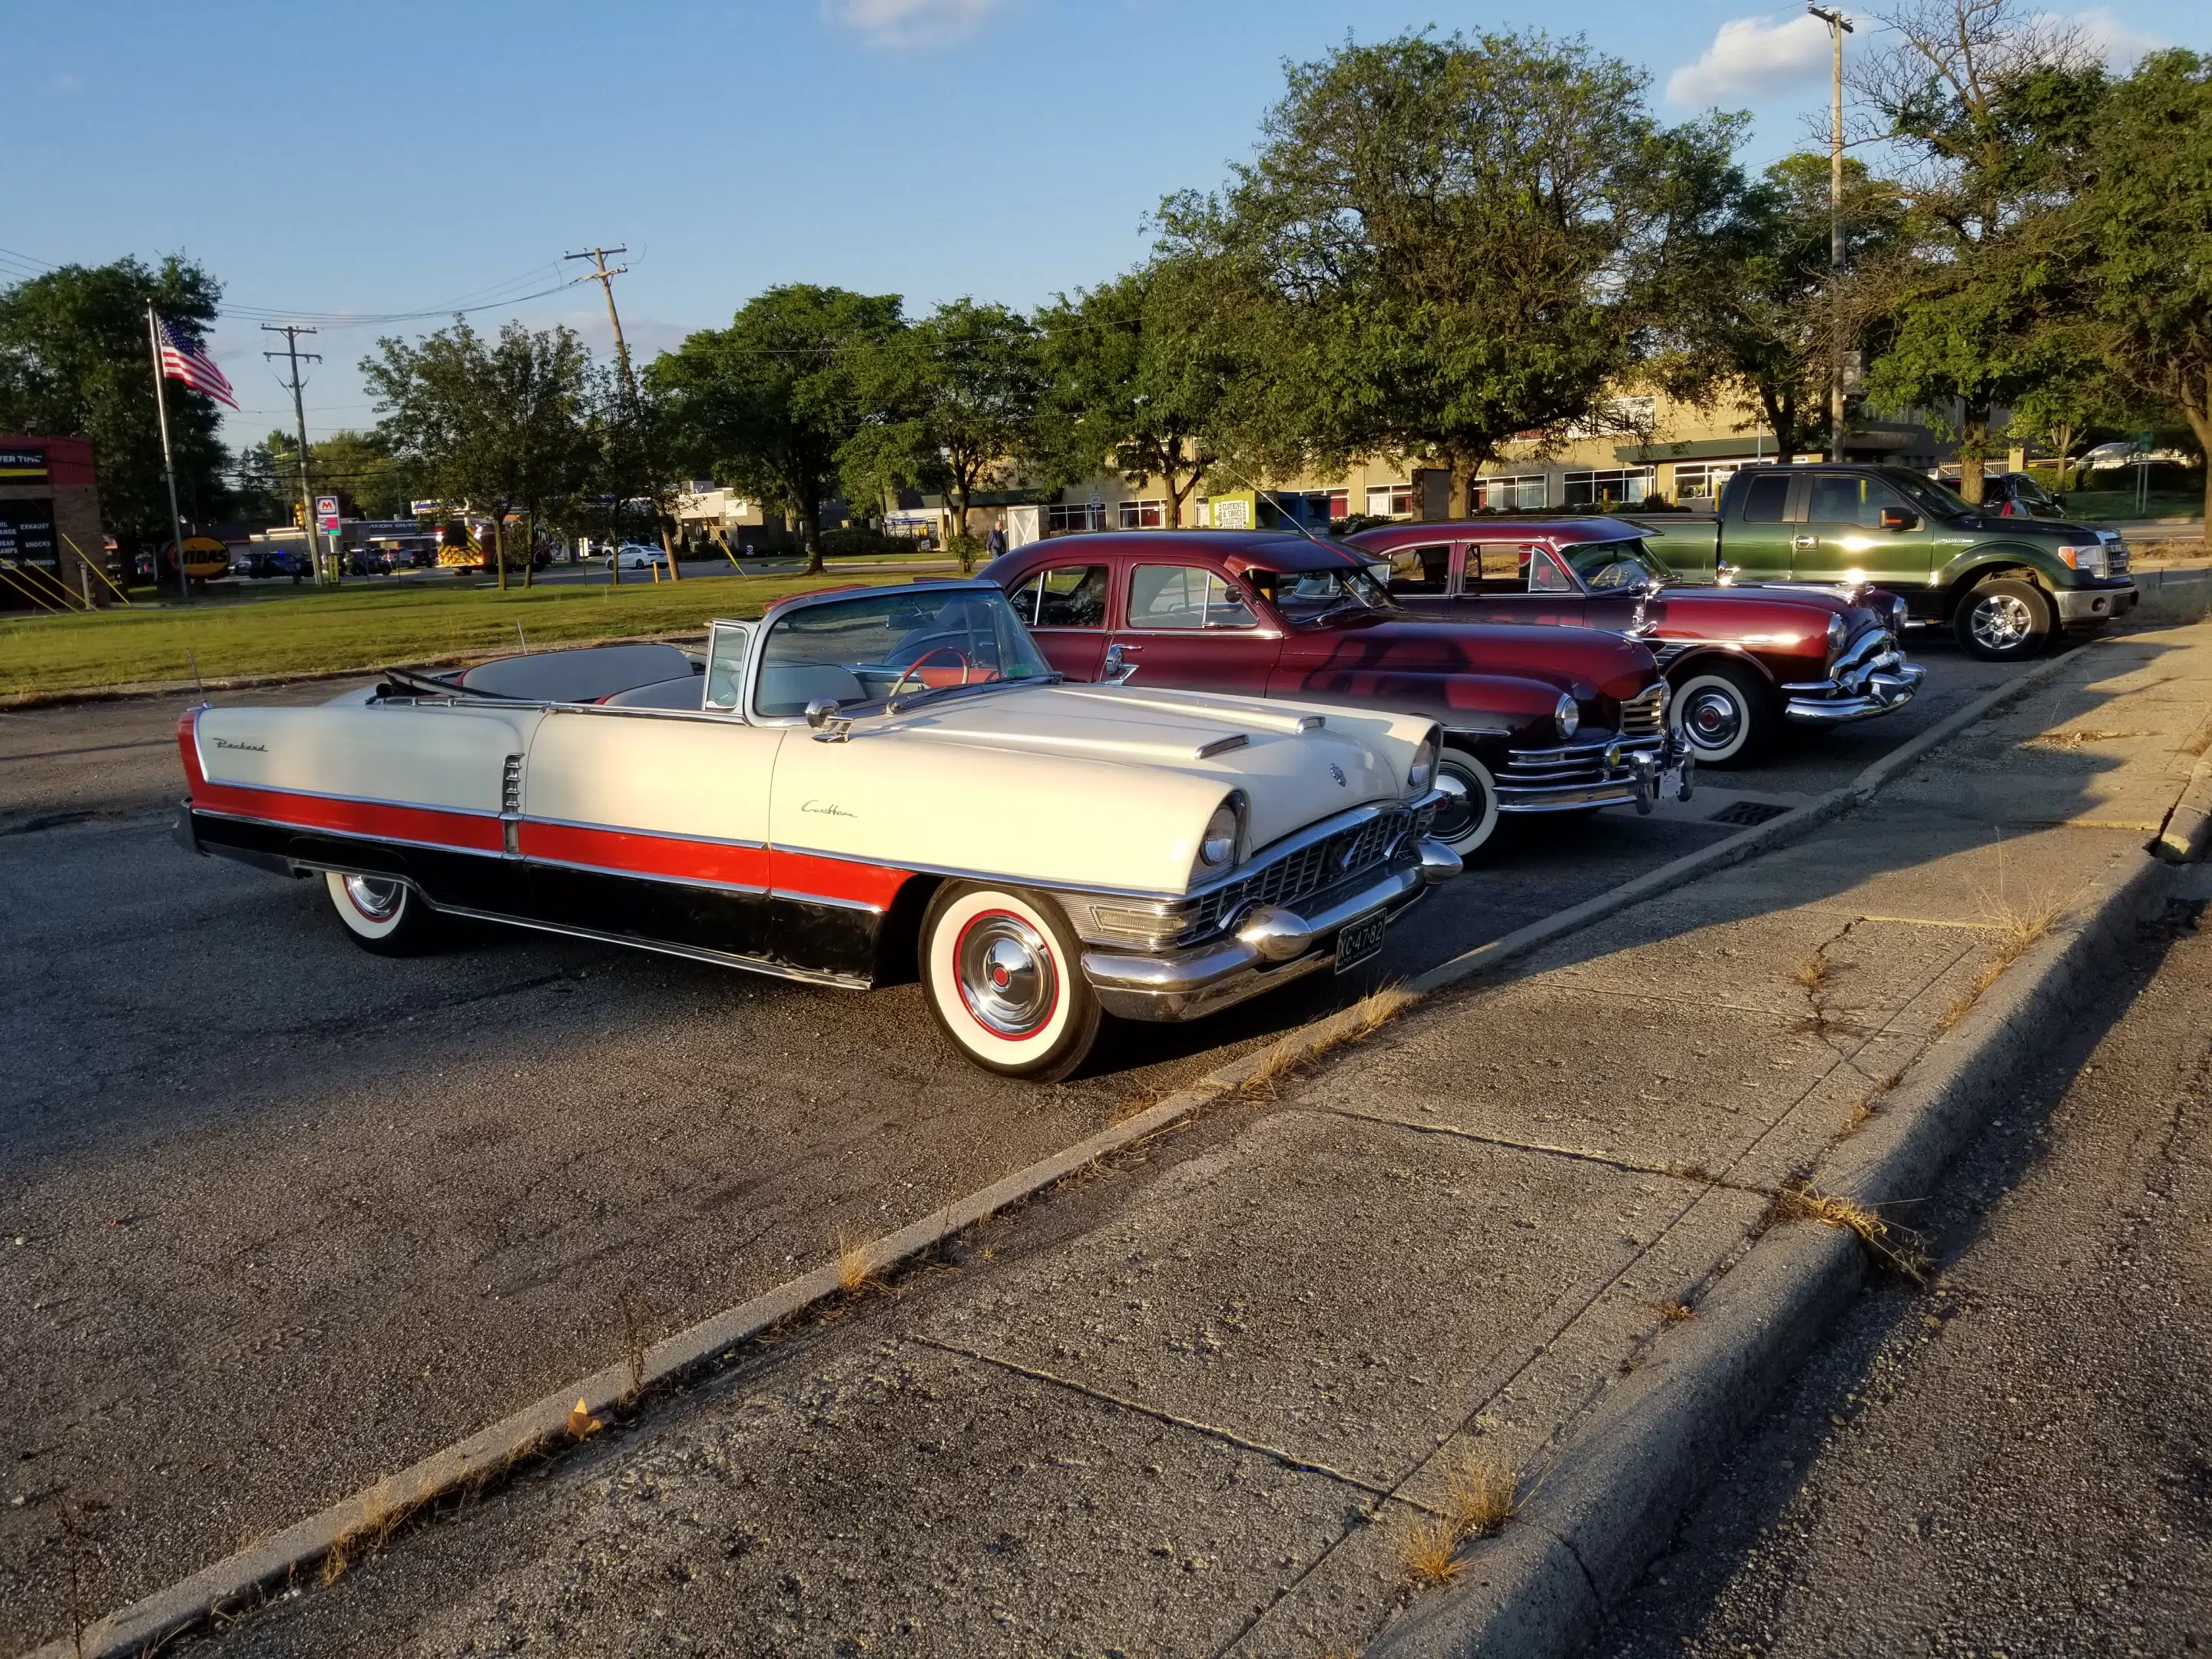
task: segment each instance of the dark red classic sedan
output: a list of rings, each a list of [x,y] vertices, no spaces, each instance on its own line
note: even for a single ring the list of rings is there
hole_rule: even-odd
[[[1632,802],[1648,811],[1660,794],[1688,793],[1687,746],[1668,731],[1666,686],[1648,648],[1599,630],[1449,623],[1413,617],[1397,605],[1370,569],[1372,560],[1340,544],[1280,532],[1146,532],[1068,536],[1031,544],[997,559],[981,574],[1006,589],[1052,666],[1071,678],[1420,713],[1437,720],[1446,733],[1436,781],[1449,798],[1431,831],[1464,857],[1490,839],[1502,814],[1579,812]]]
[[[1639,526],[1615,519],[1591,518],[1546,521],[1506,520],[1391,525],[1358,532],[1348,542],[1389,565],[1388,586],[1399,605],[1423,614],[1471,620],[1579,626],[1621,632],[1649,643],[1674,690],[1675,718],[1702,763],[1744,764],[1759,757],[1788,722],[1820,727],[1876,716],[1901,707],[1913,696],[1926,672],[1900,654],[1904,601],[1878,590],[1773,585],[1728,587],[1683,585],[1649,547]]]

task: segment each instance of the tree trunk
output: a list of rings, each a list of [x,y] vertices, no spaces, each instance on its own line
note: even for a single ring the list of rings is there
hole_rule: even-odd
[[[807,560],[804,573],[811,575],[823,574],[825,568],[820,527],[820,511],[817,492],[810,488],[804,495],[799,508],[803,542]]]
[[[669,578],[672,581],[679,579],[678,561],[671,534],[668,517],[660,514],[656,506],[655,515],[664,551],[667,559]]]
[[[2070,423],[2059,425],[2054,428],[2052,434],[2057,453],[2057,491],[2063,495],[2067,490],[2070,463],[2070,451],[2074,437],[2074,428]]]
[[[503,592],[508,587],[504,546],[504,506],[495,510],[493,520],[494,552],[497,588]]]
[[[2203,400],[2201,406],[2192,406],[2185,394],[2179,402],[2206,463],[2203,506],[2205,516],[2200,531],[2201,543],[2208,552],[2212,552],[2212,363],[2208,363],[2202,372]],[[2187,382],[2185,375],[2181,383],[2185,387]]]
[[[973,547],[969,537],[969,489],[960,471],[957,467],[952,477],[951,495],[953,504],[953,526],[952,543],[958,555],[961,571],[963,575],[972,573]]]
[[[1986,448],[1989,427],[1988,406],[1972,407],[1962,422],[1960,449],[1961,470],[1960,495],[1970,503],[1978,506],[1983,498]]]
[[[527,528],[524,544],[525,552],[523,573],[523,585],[526,591],[533,586],[535,539],[538,524],[535,507],[529,507],[526,509]]]

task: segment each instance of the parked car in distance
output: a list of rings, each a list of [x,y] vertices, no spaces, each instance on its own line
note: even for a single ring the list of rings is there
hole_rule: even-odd
[[[621,544],[611,556],[617,568],[623,571],[647,571],[665,567],[666,556],[663,550],[646,544],[631,543]]]
[[[1951,627],[1963,649],[1983,660],[2019,660],[2041,651],[2060,629],[2092,630],[2133,609],[2138,596],[2129,574],[2130,551],[2119,533],[2059,520],[2000,515],[1971,505],[1946,486],[1906,469],[1885,465],[1819,464],[1745,468],[1724,486],[1713,524],[1668,524],[1660,553],[1679,572],[1701,567],[1727,581],[1869,584],[1903,597],[1911,621]]]
[[[1608,629],[1638,640],[1651,648],[1671,688],[1674,720],[1703,764],[1750,764],[1767,752],[1786,726],[1828,726],[1881,715],[1909,703],[1925,674],[1898,648],[1905,603],[1882,592],[1788,585],[1723,587],[1680,585],[1635,523],[1598,517],[1549,520],[1494,520],[1379,526],[1349,537],[1351,545],[1388,563],[1388,583],[1397,603],[1419,614]]]
[[[2029,517],[2054,520],[2064,517],[2065,501],[2063,495],[2047,490],[2040,482],[2027,472],[1986,472],[1984,477],[1981,507],[1985,514],[2001,517]],[[1939,481],[1955,491],[1956,478],[1947,475]]]
[[[1588,629],[1491,627],[1418,617],[1401,608],[1370,570],[1370,558],[1342,544],[1284,532],[1146,531],[1068,536],[1030,544],[996,559],[981,574],[1006,587],[1051,665],[1071,679],[1125,681],[1132,689],[1225,693],[1419,715],[1437,722],[1444,734],[1437,782],[1448,798],[1435,823],[1435,835],[1464,858],[1489,842],[1504,816],[1585,812],[1626,803],[1650,811],[1659,796],[1687,792],[1686,746],[1668,731],[1666,685],[1644,646]]]
[[[258,580],[286,577],[297,580],[309,574],[304,557],[283,548],[250,547],[233,555],[232,574]]]
[[[973,580],[801,595],[773,606],[761,621],[712,623],[705,673],[673,647],[629,645],[522,655],[446,677],[402,672],[318,708],[194,708],[179,728],[189,795],[179,833],[193,849],[323,882],[341,924],[365,948],[392,955],[422,947],[453,912],[647,948],[818,984],[860,988],[919,977],[933,1017],[963,1054],[1003,1074],[1057,1079],[1082,1063],[1108,1014],[1139,1020],[1191,1019],[1317,972],[1354,968],[1381,949],[1388,925],[1461,861],[1429,836],[1439,732],[1426,718],[1060,682],[996,586]]]
[[[350,550],[347,557],[348,574],[362,576],[392,574],[394,567],[391,556],[383,550],[374,547],[362,546]]]

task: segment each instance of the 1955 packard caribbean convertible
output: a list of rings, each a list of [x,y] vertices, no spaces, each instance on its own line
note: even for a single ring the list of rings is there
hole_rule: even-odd
[[[817,594],[784,601],[758,623],[716,622],[703,665],[671,646],[632,645],[515,656],[447,677],[400,673],[319,708],[193,708],[179,732],[190,793],[179,830],[193,848],[323,881],[338,918],[364,947],[394,954],[421,947],[447,914],[507,921],[855,989],[918,976],[938,1022],[969,1059],[1006,1074],[1053,1079],[1075,1069],[1094,1044],[1103,1013],[1154,1021],[1192,1018],[1323,969],[1346,969],[1380,950],[1386,926],[1461,860],[1429,836],[1439,732],[1429,719],[1060,681],[994,585],[971,580]]]
[[[1146,532],[1062,537],[1030,544],[995,560],[982,574],[1006,588],[1053,666],[1073,679],[1126,679],[1140,687],[1226,691],[1352,708],[1413,712],[1438,722],[1444,734],[1437,782],[1446,796],[1433,833],[1464,857],[1485,845],[1504,815],[1580,813],[1629,803],[1648,811],[1661,795],[1688,793],[1687,746],[1668,729],[1668,689],[1644,646],[1595,630],[1482,626],[1408,614],[1373,575],[1374,559],[1333,542],[1284,532]]]
[[[1675,721],[1703,763],[1748,764],[1770,747],[1785,723],[1819,728],[1879,716],[1910,702],[1926,672],[1901,655],[1905,600],[1875,588],[1782,584],[1723,587],[1684,584],[1646,544],[1644,530],[1627,521],[1600,517],[1545,521],[1501,520],[1378,526],[1348,538],[1352,545],[1389,563],[1389,586],[1398,604],[1425,616],[1598,628],[1621,632],[1650,645],[1674,692]]]

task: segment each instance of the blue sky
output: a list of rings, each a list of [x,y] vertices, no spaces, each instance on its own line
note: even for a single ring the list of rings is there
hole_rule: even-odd
[[[1145,253],[1144,216],[1167,191],[1216,184],[1281,87],[1281,61],[1424,25],[1574,33],[1650,71],[1654,110],[1672,119],[1717,105],[1754,112],[1753,162],[1796,147],[1826,96],[1824,37],[1800,9],[1757,12],[1741,0],[1559,0],[1482,6],[1455,0],[757,0],[718,5],[650,0],[618,4],[203,0],[198,4],[0,0],[0,283],[45,264],[185,252],[218,275],[235,307],[210,342],[249,411],[231,429],[241,441],[289,420],[289,403],[260,358],[259,315],[435,311],[471,295],[501,302],[474,320],[568,321],[604,351],[608,328],[596,286],[520,300],[574,273],[558,256],[597,241],[630,248],[617,290],[634,349],[650,356],[775,283],[801,279],[907,295],[910,312],[965,293],[1024,306],[1123,270]],[[2152,41],[2212,48],[2212,9],[2177,0],[2126,0],[2076,15],[2120,55]],[[379,329],[330,325],[308,392],[310,435],[374,418],[354,367]]]

